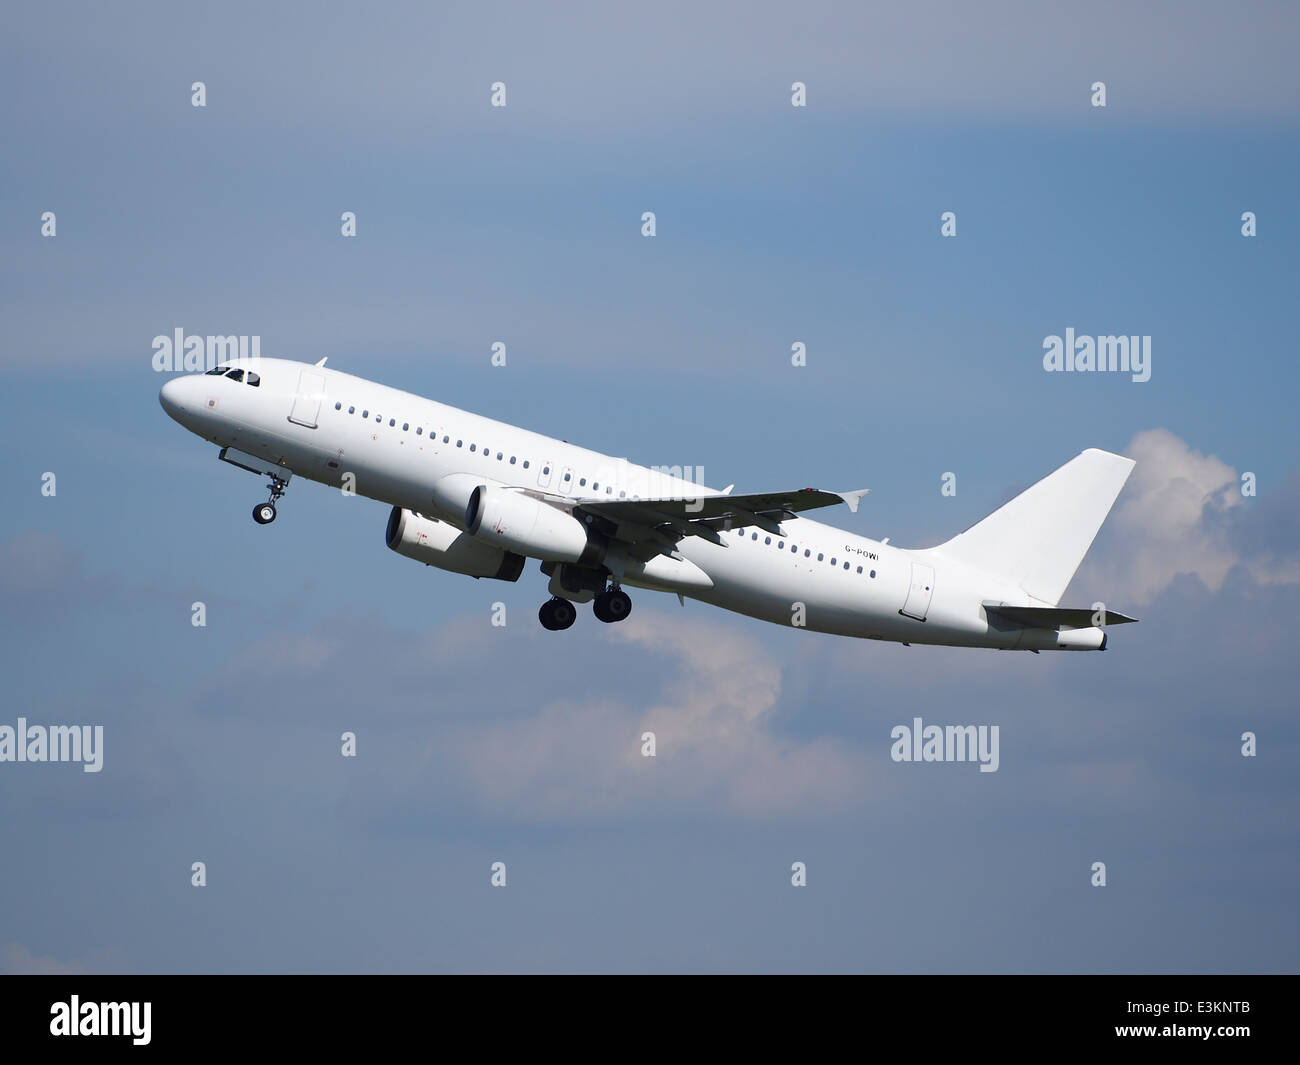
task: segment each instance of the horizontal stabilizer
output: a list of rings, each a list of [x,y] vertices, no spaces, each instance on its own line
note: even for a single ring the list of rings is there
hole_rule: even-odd
[[[1048,629],[1056,629],[1063,625],[1075,628],[1087,628],[1103,625],[1134,623],[1137,619],[1109,610],[1095,610],[1087,608],[1035,607],[1012,606],[990,601],[986,601],[982,604],[989,615],[996,615],[1007,620],[1024,625]]]

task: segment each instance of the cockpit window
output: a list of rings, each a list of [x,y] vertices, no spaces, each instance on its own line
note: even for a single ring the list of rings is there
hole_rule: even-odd
[[[243,380],[244,372],[241,368],[232,369],[226,376],[236,382],[240,382]]]
[[[206,375],[224,375],[229,371],[230,366],[221,365],[207,371],[206,370]]]
[[[246,378],[246,383],[254,387],[260,387],[260,376],[250,370]]]

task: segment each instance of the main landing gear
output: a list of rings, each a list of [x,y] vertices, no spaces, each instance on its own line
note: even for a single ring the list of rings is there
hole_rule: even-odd
[[[632,607],[631,598],[616,585],[595,597],[593,605],[593,612],[600,621],[607,623],[613,623],[625,619],[630,613]]]
[[[576,610],[572,602],[566,599],[555,597],[543,604],[539,611],[539,618],[543,627],[551,632],[569,628],[574,622],[576,618]]]
[[[629,596],[615,585],[595,596],[593,604],[593,612],[600,621],[610,623],[621,621],[630,614],[632,604]],[[544,628],[551,632],[569,628],[577,618],[575,604],[566,598],[555,597],[542,605],[539,611],[539,618]]]
[[[286,488],[286,482],[277,477],[273,476],[267,486],[270,493],[268,501],[254,507],[252,513],[254,521],[262,525],[269,524],[275,520],[277,513],[275,503],[284,495]]]

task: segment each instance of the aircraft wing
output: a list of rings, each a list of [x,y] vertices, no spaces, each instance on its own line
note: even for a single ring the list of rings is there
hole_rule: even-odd
[[[862,496],[869,490],[837,493],[808,488],[795,491],[739,495],[723,494],[702,495],[694,499],[618,499],[544,496],[549,501],[558,503],[607,522],[605,533],[639,550],[637,554],[675,553],[676,542],[686,535],[698,535],[717,543],[724,543],[719,532],[753,525],[774,535],[785,536],[779,523],[804,511],[845,503],[855,512]]]

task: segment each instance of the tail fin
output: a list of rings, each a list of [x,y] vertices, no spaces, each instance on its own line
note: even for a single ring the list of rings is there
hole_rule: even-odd
[[[970,566],[1013,579],[1029,595],[1048,604],[1057,605],[1136,463],[1125,457],[1089,448],[958,536],[935,549],[939,553]]]

